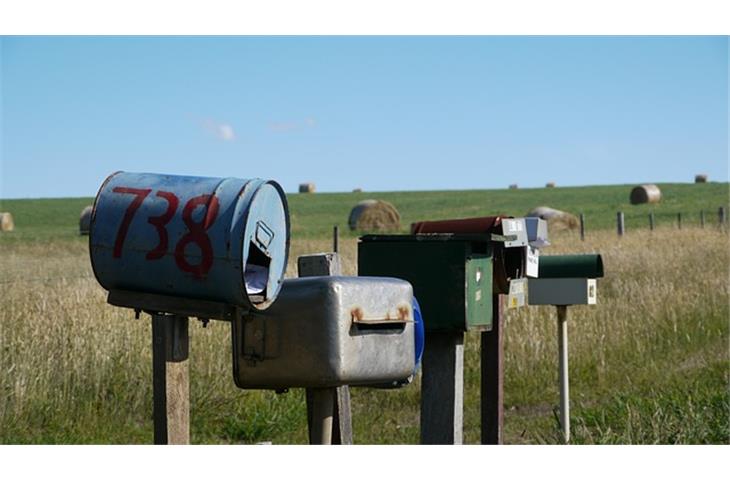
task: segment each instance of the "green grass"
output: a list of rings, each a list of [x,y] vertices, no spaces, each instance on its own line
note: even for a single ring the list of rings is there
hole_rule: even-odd
[[[375,198],[393,203],[401,214],[402,231],[406,232],[412,222],[430,219],[459,218],[497,214],[522,216],[535,206],[544,205],[578,214],[585,213],[587,231],[614,229],[616,224],[616,211],[624,211],[627,229],[648,228],[648,212],[655,212],[657,225],[674,225],[677,213],[683,213],[683,226],[698,225],[700,210],[705,210],[708,224],[716,222],[718,206],[730,207],[730,187],[728,183],[711,182],[703,184],[659,184],[664,198],[658,205],[631,205],[628,200],[632,185],[625,185],[498,190],[437,191],[288,194],[293,238],[300,239],[326,238],[331,236],[333,225],[340,225],[341,236],[355,239],[359,233],[349,231],[347,224],[350,209],[361,200]],[[93,198],[65,198],[67,199],[0,200],[0,211],[9,211],[15,216],[16,232],[0,234],[0,242],[25,241],[46,241],[50,239],[78,240],[78,218],[83,207],[93,203]]]

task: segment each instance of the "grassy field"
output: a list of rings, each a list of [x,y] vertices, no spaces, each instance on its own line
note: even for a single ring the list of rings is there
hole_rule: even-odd
[[[292,239],[318,239],[330,236],[334,225],[340,225],[342,237],[356,238],[358,233],[347,230],[347,222],[350,209],[359,201],[370,198],[385,200],[394,204],[401,214],[403,232],[407,232],[410,224],[415,221],[502,214],[522,216],[535,206],[544,205],[578,214],[584,213],[588,231],[608,229],[615,229],[617,210],[625,213],[627,229],[648,228],[648,212],[654,212],[658,225],[674,225],[677,213],[683,213],[683,225],[698,225],[700,210],[705,210],[707,222],[716,222],[718,206],[730,206],[730,192],[728,184],[711,182],[703,184],[658,184],[664,194],[661,203],[653,205],[631,205],[628,200],[632,185],[501,190],[338,193],[288,194],[291,217]],[[10,211],[14,214],[17,230],[11,234],[0,236],[0,244],[16,241],[78,240],[78,219],[82,208],[93,203],[93,198],[72,198],[65,199],[0,200],[0,211]]]
[[[573,443],[730,443],[730,243],[727,232],[712,226],[702,229],[687,225],[680,231],[666,223],[654,231],[632,229],[620,240],[612,229],[616,209],[637,209],[626,204],[627,187],[600,187],[595,195],[587,188],[477,192],[414,192],[376,195],[397,204],[407,225],[412,220],[504,212],[518,214],[539,203],[586,213],[592,227],[584,243],[573,233],[554,234],[547,253],[601,252],[607,276],[599,282],[599,306],[570,308],[569,328]],[[77,235],[78,214],[89,199],[3,201],[0,209],[14,212],[18,231],[0,235],[0,443],[150,443],[152,438],[151,329],[148,315],[134,321],[133,312],[106,305],[104,290],[95,282],[89,266],[86,239]],[[191,439],[193,443],[306,443],[304,391],[296,389],[281,395],[265,391],[241,391],[234,386],[231,373],[230,326],[216,321],[205,328],[191,321]],[[558,400],[555,312],[553,307],[531,307],[507,312],[505,331],[505,439],[507,443],[561,443],[554,413]],[[358,444],[413,444],[418,442],[419,381],[397,391],[352,389],[354,438]],[[291,195],[290,200],[294,227],[289,275],[293,275],[297,255],[330,249],[332,223],[344,224],[353,199],[369,197],[365,194]],[[697,211],[728,204],[728,184],[662,186],[666,201],[656,212]],[[468,333],[465,351],[465,442],[479,443],[479,334]],[[356,237],[348,232],[340,240],[346,274],[356,274]]]

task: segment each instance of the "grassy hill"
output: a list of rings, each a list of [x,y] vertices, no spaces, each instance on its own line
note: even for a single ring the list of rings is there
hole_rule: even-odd
[[[658,184],[664,195],[660,204],[633,206],[629,202],[630,185],[597,186],[519,189],[444,191],[331,193],[303,194],[288,194],[292,226],[292,238],[305,239],[325,238],[331,235],[333,225],[340,225],[343,237],[357,237],[359,232],[349,232],[347,221],[350,210],[360,200],[374,198],[388,201],[394,204],[401,214],[403,232],[407,231],[411,222],[429,219],[458,218],[499,214],[521,216],[535,206],[544,205],[578,214],[584,213],[588,230],[602,230],[615,228],[616,211],[624,211],[627,229],[644,228],[648,225],[648,212],[654,212],[658,224],[671,224],[681,211],[684,225],[698,224],[701,210],[705,210],[708,221],[716,221],[718,206],[730,206],[730,184],[713,182],[704,184]],[[60,199],[36,199],[0,200],[0,210],[13,213],[17,231],[0,236],[0,242],[78,239],[78,218],[83,207],[92,203],[94,198],[64,198]]]

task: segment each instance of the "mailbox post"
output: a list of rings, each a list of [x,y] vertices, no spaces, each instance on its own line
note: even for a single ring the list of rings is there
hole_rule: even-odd
[[[463,440],[463,351],[464,333],[468,330],[482,331],[484,348],[482,354],[482,395],[491,395],[488,402],[482,402],[483,418],[489,417],[490,427],[501,418],[501,345],[497,323],[500,319],[494,318],[493,311],[499,312],[500,294],[508,294],[513,280],[523,277],[528,270],[537,274],[536,268],[529,267],[527,257],[537,255],[529,246],[525,219],[511,219],[499,217],[413,223],[410,235],[369,235],[361,237],[358,247],[358,273],[362,276],[385,276],[406,279],[412,284],[424,315],[426,343],[424,354],[421,399],[421,444],[461,444]],[[524,296],[515,295],[515,302],[524,301]],[[496,336],[484,337],[496,331]]]
[[[287,261],[289,245],[289,214],[285,196],[280,186],[273,181],[211,178],[138,173],[118,172],[107,177],[97,194],[92,211],[89,239],[90,258],[96,280],[109,292],[107,302],[116,306],[134,309],[137,316],[143,311],[152,315],[154,443],[159,444],[189,444],[188,318],[198,318],[206,324],[210,319],[232,321],[248,310],[264,311],[277,299]]]
[[[595,305],[597,301],[597,290],[596,279],[604,276],[602,259],[600,255],[561,255],[557,256],[543,256],[540,261],[539,272],[539,278],[529,280],[529,305],[555,305],[557,310],[558,356],[558,365],[560,392],[560,422],[564,440],[567,444],[570,439],[569,388],[568,361],[568,336],[567,327],[568,313],[567,306],[579,304]]]
[[[309,440],[311,444],[344,444],[348,445],[353,443],[351,419],[350,397],[349,388],[346,384],[335,389],[333,402],[330,401],[330,394],[316,391],[324,389],[306,389],[305,393],[308,416]],[[341,276],[341,261],[337,249],[338,227],[334,226],[334,252],[300,256],[297,261],[299,277],[322,276]],[[331,413],[332,421],[331,434],[328,430],[326,417],[329,413],[329,403],[335,403]],[[319,408],[314,408],[317,403]]]

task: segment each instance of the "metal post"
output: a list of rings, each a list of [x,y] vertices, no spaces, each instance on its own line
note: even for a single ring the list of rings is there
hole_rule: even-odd
[[[678,229],[682,230],[682,214],[680,213],[677,214],[677,219]]]
[[[348,385],[333,389],[333,410],[330,415],[335,419],[330,418],[329,442],[336,444],[342,444],[349,445],[353,443],[350,396]],[[336,276],[341,275],[341,264],[339,255],[335,252],[300,256],[298,260],[298,277],[317,276]],[[317,395],[322,398],[327,396],[323,393],[315,394],[316,389],[306,389],[305,394],[306,402],[310,444],[320,444],[327,439],[321,432],[321,428],[327,425],[322,423],[321,413],[315,413],[318,407],[320,412],[327,412],[323,405],[317,406]],[[337,247],[338,227],[334,226],[334,246]]]
[[[584,214],[580,212],[579,220],[580,218],[580,237],[583,242],[585,239],[585,223]]]
[[[655,227],[655,220],[654,213],[652,212],[650,213],[649,214],[649,226],[651,231],[653,231]]]
[[[154,444],[189,444],[189,380],[188,361],[189,351],[188,318],[165,314],[152,314],[153,355],[153,400]]]
[[[617,229],[619,237],[624,235],[624,213],[622,212],[617,212]]]
[[[481,333],[481,444],[501,444],[503,427],[503,390],[504,368],[503,345],[503,314],[502,295],[494,294],[492,298],[492,314],[493,322],[491,331]]]
[[[725,208],[726,207],[722,206],[718,208],[718,220],[720,227],[724,226],[727,220],[726,217],[726,213]]]
[[[705,214],[704,210],[701,210],[700,213],[700,224],[701,228],[705,229]]]
[[[333,229],[333,252],[338,253],[339,237],[339,232],[338,225],[335,225]]]
[[[321,445],[332,445],[333,420],[333,416],[336,394],[336,388],[312,388],[307,390],[311,397],[311,411],[310,436],[310,444]]]
[[[448,332],[440,333],[430,332],[426,335],[422,361],[421,412],[420,422],[421,436],[421,444],[458,445],[463,444],[463,348],[464,332]]]
[[[567,307],[563,305],[557,305],[557,312],[558,338],[559,362],[560,401],[560,421],[565,443],[568,443],[570,439],[569,384],[568,363]]]

